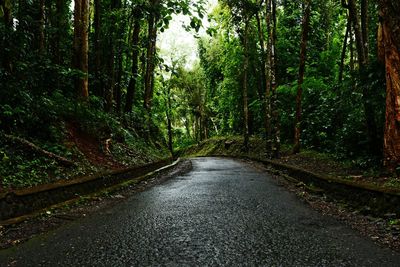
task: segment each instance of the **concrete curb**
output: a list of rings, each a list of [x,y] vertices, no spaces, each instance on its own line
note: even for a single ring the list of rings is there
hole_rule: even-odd
[[[281,174],[286,175],[304,183],[308,186],[313,187],[317,187],[321,189],[321,193],[325,194],[329,198],[339,200],[344,200],[352,206],[357,208],[368,214],[379,216],[394,214],[400,217],[400,190],[376,188],[369,184],[362,184],[356,183],[335,177],[321,175],[293,166],[275,162],[272,160],[266,160],[245,156],[234,156],[214,154],[210,156],[244,159],[261,163],[274,169],[280,172]]]
[[[366,212],[375,215],[395,214],[400,215],[400,191],[389,189],[385,190],[381,188],[375,188],[368,184],[357,184],[336,177],[326,176],[318,174],[292,166],[267,160],[257,160],[265,165],[270,166],[274,169],[280,171],[289,176],[299,180],[309,185],[312,185],[323,189],[324,193],[336,199],[344,199],[352,205],[362,209]]]
[[[173,167],[180,162],[180,158],[173,163],[171,157],[157,162],[125,169],[103,173],[92,176],[85,177],[43,185],[32,188],[9,192],[0,196],[0,225],[5,225],[17,222],[16,218],[24,219],[31,214],[40,210],[62,203],[109,188],[115,187],[127,181],[133,180],[137,182],[141,181],[157,173]]]

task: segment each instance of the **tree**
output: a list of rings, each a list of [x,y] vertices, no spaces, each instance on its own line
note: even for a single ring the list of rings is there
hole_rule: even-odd
[[[53,38],[53,44],[54,54],[53,61],[55,64],[62,65],[64,61],[64,55],[62,49],[63,42],[66,42],[68,35],[68,8],[66,0],[56,0],[56,9],[55,14],[53,19],[54,23],[55,30]]]
[[[307,50],[307,45],[309,28],[311,9],[311,0],[306,0],[304,14],[302,24],[302,32],[301,45],[300,58],[299,71],[297,91],[296,104],[296,109],[295,132],[293,153],[299,153],[300,151],[301,125],[302,109],[302,94],[303,88],[302,88],[304,80],[305,69]]]
[[[88,84],[88,36],[89,14],[89,0],[75,0],[74,15],[74,42],[73,46],[74,50],[74,56],[73,61],[75,69],[81,72],[75,80],[75,89],[79,97],[85,100],[89,97]]]
[[[5,33],[2,37],[2,44],[3,56],[2,61],[4,69],[8,72],[11,73],[13,69],[12,59],[10,51],[11,51],[10,37],[12,30],[13,23],[12,12],[12,2],[9,0],[3,0],[1,1],[0,2],[0,7],[2,11],[3,15],[3,19],[5,27]]]
[[[134,21],[132,37],[132,65],[131,76],[127,90],[125,108],[125,112],[128,113],[132,112],[132,108],[136,87],[138,77],[139,65],[138,67],[139,61],[139,56],[140,50],[139,43],[140,39],[139,38],[141,27],[141,12],[139,8],[135,8],[134,13],[133,11],[134,17]]]
[[[349,36],[351,33],[351,22],[349,18],[348,19],[348,24],[347,22],[346,32],[344,37],[342,50],[340,63],[339,70],[339,74],[338,79],[339,83],[342,83],[343,79],[344,68],[346,56],[347,49]]]
[[[243,72],[243,97],[244,127],[243,131],[244,139],[243,147],[246,152],[249,148],[249,118],[248,95],[248,79],[249,57],[249,37],[248,39],[249,31],[249,18],[246,18],[245,21],[243,43],[244,41],[244,49]]]
[[[270,34],[271,43],[270,52],[270,57],[271,75],[270,73],[271,81],[271,89],[272,93],[271,98],[271,120],[273,125],[272,134],[273,142],[272,140],[271,155],[272,158],[280,158],[280,123],[278,106],[277,87],[278,86],[277,81],[277,52],[276,48],[277,32],[277,14],[276,16],[277,9],[277,5],[276,0],[272,0],[271,2],[272,8],[271,6],[272,18],[272,28]]]
[[[38,8],[37,27],[37,48],[40,54],[43,54],[45,51],[45,15],[46,17],[45,10],[46,6],[45,5],[45,0],[41,0],[37,3],[39,4]]]
[[[156,47],[157,33],[158,29],[157,26],[160,14],[159,15],[160,7],[160,0],[151,0],[150,5],[150,10],[148,16],[148,37],[147,56],[147,60],[145,78],[144,107],[148,113],[151,109],[151,104],[153,95],[154,85],[154,71],[155,65]]]
[[[243,139],[244,137],[243,147],[246,152],[249,148],[249,134],[250,136],[249,125],[250,120],[249,115],[249,94],[248,90],[249,84],[249,60],[250,56],[249,51],[249,33],[252,19],[258,11],[256,3],[252,1],[246,1],[238,2],[230,0],[227,0],[226,3],[229,6],[233,20],[241,39],[243,51],[243,77],[242,88],[243,110]]]
[[[362,0],[361,7],[362,10],[361,15],[362,13],[361,26],[360,23],[360,19],[358,13],[358,9],[355,0],[348,0],[347,4],[345,0],[342,0],[342,5],[349,10],[349,16],[352,23],[354,33],[356,42],[356,48],[358,56],[359,71],[360,75],[364,75],[367,68],[369,62],[368,53],[368,5],[368,0]],[[369,96],[369,85],[365,85],[363,91],[363,101],[365,117],[367,128],[367,132],[369,140],[369,147],[370,151],[374,154],[379,154],[380,148],[380,143],[378,137],[376,121],[376,113],[374,108],[371,103]]]
[[[94,29],[94,57],[95,58],[94,63],[94,94],[100,97],[104,96],[104,87],[101,76],[102,62],[102,49],[101,30],[102,22],[101,24],[102,9],[101,0],[94,0],[94,19],[93,23]]]
[[[400,9],[400,2],[393,0],[378,0],[379,6],[380,24],[378,37],[379,53],[380,60],[385,63],[386,71],[386,120],[384,136],[384,164],[390,171],[394,171],[400,164],[400,27],[399,29],[400,21],[399,11]]]

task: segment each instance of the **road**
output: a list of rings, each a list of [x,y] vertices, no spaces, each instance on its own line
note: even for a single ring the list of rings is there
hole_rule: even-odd
[[[382,248],[332,218],[321,215],[302,202],[298,198],[281,187],[265,172],[238,161],[218,158],[193,158],[193,170],[187,174],[177,177],[143,192],[137,194],[114,208],[74,222],[55,231],[31,240],[13,249],[0,252],[0,266],[26,266],[400,266],[400,255],[388,249]]]

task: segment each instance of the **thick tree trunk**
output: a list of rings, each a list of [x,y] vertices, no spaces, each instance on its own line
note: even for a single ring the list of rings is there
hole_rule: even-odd
[[[295,131],[294,142],[293,153],[299,153],[300,151],[301,125],[302,117],[302,95],[303,87],[302,89],[304,79],[305,69],[307,50],[308,34],[309,30],[309,25],[311,10],[311,0],[307,0],[304,14],[302,24],[302,31],[301,46],[300,57],[299,72],[297,93],[296,102],[296,110]]]
[[[243,131],[244,139],[243,147],[245,151],[248,151],[249,147],[249,119],[248,98],[248,74],[249,60],[248,37],[249,25],[249,21],[250,20],[246,19],[244,33],[244,60],[243,73],[244,71],[243,78],[243,110],[244,112],[243,117],[244,127]]]
[[[399,13],[400,7],[400,3],[396,0],[379,0],[380,17],[379,40],[379,54],[386,67],[386,120],[384,136],[384,163],[389,171],[394,171],[400,166],[400,25],[400,17]]]
[[[127,91],[125,108],[125,112],[129,113],[132,112],[132,108],[136,89],[136,85],[138,76],[138,72],[139,54],[140,50],[139,47],[139,43],[140,25],[140,21],[136,19],[134,23],[134,26],[132,40],[132,45],[133,49],[132,56],[132,74],[131,72],[132,77],[130,79]]]
[[[75,0],[74,15],[74,41],[73,45],[74,49],[74,68],[83,73],[75,79],[75,89],[79,97],[85,100],[89,97],[88,86],[88,35],[89,13],[89,0]]]

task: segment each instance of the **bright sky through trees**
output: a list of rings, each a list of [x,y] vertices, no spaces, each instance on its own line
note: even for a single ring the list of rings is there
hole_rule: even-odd
[[[203,20],[203,26],[197,34],[192,29],[191,33],[186,31],[183,26],[189,25],[190,19],[186,16],[180,14],[174,16],[170,24],[169,28],[159,35],[159,42],[160,54],[162,58],[166,61],[166,64],[171,65],[171,60],[179,60],[186,59],[186,68],[190,69],[199,61],[197,50],[197,40],[194,35],[202,36],[206,35],[206,29],[208,26],[208,17],[206,13]],[[212,11],[213,7],[214,9],[218,2],[217,0],[209,0],[208,8],[208,12]]]

